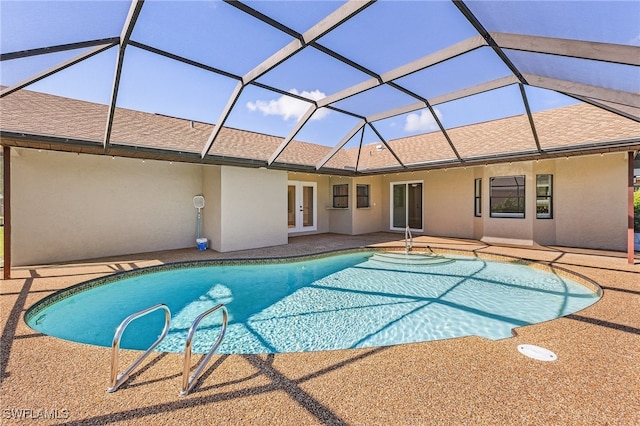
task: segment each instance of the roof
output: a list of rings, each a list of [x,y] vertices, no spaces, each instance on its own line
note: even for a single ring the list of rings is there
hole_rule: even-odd
[[[632,1],[402,1],[281,2],[100,0],[92,2],[3,2],[0,29],[2,143],[74,151],[219,164],[233,164],[334,173],[371,173],[606,151],[637,149],[640,99],[640,2]],[[41,100],[33,92],[59,96]],[[54,98],[57,106],[43,110]]]
[[[640,124],[587,104],[577,104],[531,114],[541,143],[538,151],[526,114],[451,129],[448,133],[460,155],[470,160],[477,159],[481,161],[507,154],[537,155],[548,154],[566,155],[584,152],[603,152],[640,146]],[[24,90],[0,101],[1,110],[0,125],[7,144],[72,151],[82,142],[86,152],[102,153],[103,122],[109,106]],[[128,147],[132,150],[151,147],[159,149],[166,155],[151,158],[172,159],[176,153],[198,154],[203,142],[211,133],[214,125],[185,119],[116,108],[112,140],[113,147]],[[367,145],[338,152],[326,165],[327,171],[352,171],[356,169],[362,172],[373,170],[389,170],[398,166],[398,161],[389,149],[407,166],[449,165],[457,159],[454,151],[441,132],[430,132],[413,136]],[[282,138],[233,128],[223,128],[210,154],[218,158],[258,160],[254,165],[264,165],[273,151],[281,144]],[[278,159],[281,167],[296,171],[301,166],[312,167],[330,152],[330,148],[322,145],[293,140]]]

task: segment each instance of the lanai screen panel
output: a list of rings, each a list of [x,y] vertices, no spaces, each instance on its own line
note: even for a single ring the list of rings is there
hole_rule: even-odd
[[[532,74],[599,87],[634,93],[640,93],[640,67],[636,66],[584,59],[528,52],[524,52],[505,49],[507,55],[522,73]],[[612,75],[617,77],[611,80]]]
[[[324,45],[349,58],[356,63],[376,73],[381,74],[478,34],[459,12],[453,3],[438,1],[418,1],[412,2],[378,1],[357,15],[319,40],[320,44]]]
[[[268,1],[258,0],[256,1],[245,1],[243,3],[260,13],[282,24],[288,28],[299,33],[303,33],[311,28],[320,21],[346,3],[346,1]]]
[[[582,103],[586,102],[640,120],[639,28],[640,3],[633,1],[469,1],[285,2],[149,1],[63,2],[3,2],[0,24],[2,130],[66,138],[65,149],[76,150],[72,144],[103,144],[108,155],[110,146],[123,145],[145,148],[144,152],[179,151],[214,162],[219,157],[255,160],[258,165],[285,167],[289,164],[322,171],[341,170],[378,171],[488,157],[498,159],[517,154],[596,144],[607,147],[612,143],[640,137],[637,122]],[[26,89],[69,98],[38,98],[39,105],[30,106],[38,95],[26,93]],[[534,87],[554,89],[570,96],[558,104],[551,91]],[[592,43],[609,43],[601,50],[590,51]],[[38,116],[30,120],[20,116],[19,111]],[[563,42],[567,40],[567,51],[555,51]],[[585,127],[582,114],[596,124]]]
[[[0,45],[2,53],[14,52],[115,37],[120,36],[130,5],[127,1],[4,1],[1,6],[2,10],[0,14]]]
[[[640,40],[638,30],[638,16],[640,16],[640,2],[623,0],[591,1],[497,1],[469,1],[465,3],[487,30],[509,33],[618,44],[640,46]]]
[[[571,98],[557,94],[550,98],[544,89],[527,87],[526,92],[533,110],[537,111],[534,115],[535,126],[542,150],[549,150],[579,146],[586,146],[596,143],[608,143],[627,138],[631,139],[636,138],[640,135],[640,123],[603,110],[594,106],[576,101]],[[551,98],[553,109],[549,109],[548,103]]]
[[[442,121],[454,145],[463,159],[471,159],[479,157],[486,157],[509,153],[529,153],[536,152],[536,145],[520,92],[518,85],[513,85],[457,100],[436,106],[442,114]],[[461,115],[457,111],[464,111],[467,115]]]
[[[399,79],[395,81],[403,87],[407,88],[414,92],[431,101],[437,101],[435,98],[450,94],[474,87],[486,82],[495,80],[512,75],[511,71],[492,49],[488,47],[482,47],[434,65]]]
[[[141,11],[132,36],[132,40],[191,61],[238,76],[244,75],[292,40],[290,36],[262,22],[226,3],[219,1],[146,1]]]
[[[637,95],[640,90],[640,67],[638,63],[639,52],[636,48],[640,45],[640,1],[521,1],[517,2],[499,1],[466,2],[469,8],[489,32],[511,33],[518,35],[503,51],[529,83],[535,86],[544,87],[579,96],[581,100],[607,106],[640,119],[637,109],[640,104]],[[636,97],[599,89],[611,89],[634,94]],[[560,51],[544,51],[552,44]],[[613,59],[610,53],[618,52],[619,59]],[[593,45],[604,42],[610,45]],[[541,37],[551,37],[548,41]]]
[[[217,120],[236,84],[235,80],[129,45],[125,53],[115,110],[111,138],[112,144],[152,147],[173,151],[200,153],[211,132],[213,122]],[[152,70],[153,77],[148,76]]]
[[[306,47],[259,78],[257,82],[279,88],[289,92],[294,92],[312,100],[318,100],[369,79],[368,75],[312,47]]]
[[[372,124],[385,139],[390,147],[403,163],[408,166],[423,164],[457,161],[456,155],[439,126],[436,119],[428,108],[423,108],[418,110],[377,121]],[[388,151],[387,147],[375,142],[371,145],[367,145],[363,163],[369,169],[382,168],[397,164]],[[439,120],[443,119],[441,113],[436,109],[436,114]]]
[[[78,145],[72,151],[83,151],[83,146],[99,148],[103,145],[105,134],[105,126],[111,94],[111,81],[116,60],[117,47],[112,47],[64,69],[0,99],[0,121],[3,131],[11,131],[55,138],[59,140],[68,140],[78,141]],[[11,62],[27,61],[48,68],[59,59],[69,56],[77,56],[79,52],[88,52],[91,48],[27,57],[3,62],[1,77],[3,87],[12,84],[11,78],[17,77],[12,72]],[[85,88],[68,82],[86,80],[90,84]],[[60,149],[56,144],[49,144],[53,149]]]
[[[294,139],[282,152],[276,161],[294,164],[298,164],[316,167],[327,161],[326,157],[337,147],[336,154],[340,149],[339,144],[346,144],[351,138],[344,139],[359,124],[359,119],[350,115],[322,108],[315,111],[304,127],[296,134]],[[343,170],[347,166],[351,166],[353,162],[350,157],[344,157],[340,155],[334,155],[332,164],[334,168]]]
[[[84,144],[98,148],[102,147],[108,109],[107,105],[59,97],[28,90],[20,90],[0,100],[0,107],[2,111],[2,130],[20,133],[27,132],[31,134],[80,141]],[[45,143],[42,148],[55,147],[52,143]],[[77,148],[72,151],[82,151],[82,147],[79,143]]]

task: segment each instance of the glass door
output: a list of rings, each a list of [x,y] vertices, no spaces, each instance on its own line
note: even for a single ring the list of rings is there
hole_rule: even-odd
[[[404,230],[408,225],[412,230],[423,231],[423,181],[415,182],[401,182],[391,183],[391,209],[390,228],[393,230]]]
[[[314,182],[308,182],[288,181],[288,228],[289,232],[298,232],[313,231],[317,230],[317,184]]]

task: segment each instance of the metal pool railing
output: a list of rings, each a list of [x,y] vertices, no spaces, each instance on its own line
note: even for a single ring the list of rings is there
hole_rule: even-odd
[[[409,226],[407,226],[405,230],[405,254],[407,254],[412,250],[413,242],[412,234]]]
[[[182,389],[179,396],[186,396],[192,389],[215,351],[221,343],[226,331],[228,319],[228,314],[226,309],[223,304],[219,304],[199,315],[193,322],[189,330],[185,345],[183,372]],[[191,357],[193,338],[196,330],[201,320],[217,310],[221,308],[223,317],[221,330],[218,338],[205,357],[196,368],[193,374],[189,377],[189,373],[191,366]]]
[[[127,379],[133,371],[161,342],[167,334],[170,327],[171,314],[167,305],[163,304],[158,304],[130,315],[122,321],[115,332],[112,345],[111,368],[110,386],[107,390],[108,393],[115,392]],[[219,304],[200,314],[193,322],[189,330],[185,344],[183,374],[182,387],[180,394],[182,396],[188,395],[201,375],[205,367],[224,338],[228,322],[228,313],[223,304]],[[162,308],[165,312],[165,322],[163,330],[158,339],[137,359],[125,370],[122,374],[118,375],[118,361],[120,341],[127,326],[133,321],[139,318]],[[198,365],[192,375],[189,375],[191,367],[191,358],[194,335],[200,323],[203,319],[217,310],[222,310],[222,325],[219,336],[205,357]]]
[[[170,326],[171,313],[167,305],[163,304],[158,304],[131,315],[124,319],[115,332],[112,344],[111,369],[110,386],[106,391],[110,393],[115,392],[121,384],[125,382],[134,369],[158,346],[167,334]],[[133,321],[159,309],[165,310],[165,322],[163,330],[159,338],[135,361],[125,370],[122,374],[118,375],[118,360],[120,341],[127,326]]]

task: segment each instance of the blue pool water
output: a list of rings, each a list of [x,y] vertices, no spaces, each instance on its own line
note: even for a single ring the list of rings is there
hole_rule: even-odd
[[[157,350],[182,353],[189,327],[196,316],[216,304],[224,303],[229,313],[229,323],[226,336],[217,353],[275,353],[372,347],[476,335],[494,339],[510,337],[512,328],[546,321],[578,311],[596,302],[599,296],[596,292],[567,278],[520,264],[495,262],[469,257],[456,256],[453,262],[430,265],[410,265],[379,262],[370,258],[371,253],[358,252],[289,263],[196,267],[137,275],[80,292],[27,314],[29,326],[42,333],[68,340],[109,347],[116,327],[128,315],[158,303],[168,304],[172,314],[170,333]],[[123,336],[121,348],[146,349],[162,331],[164,316],[160,310],[131,323]],[[218,335],[222,315],[218,312],[203,320],[194,339],[194,353],[206,353]]]

